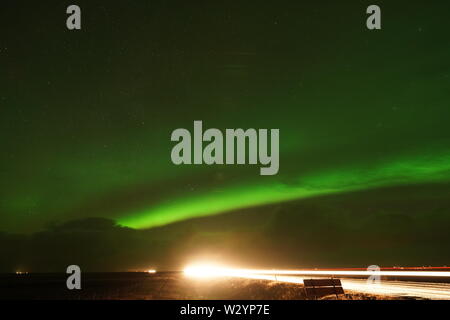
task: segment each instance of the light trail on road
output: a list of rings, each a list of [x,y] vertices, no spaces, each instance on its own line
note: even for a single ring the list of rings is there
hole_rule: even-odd
[[[450,278],[450,271],[403,271],[381,270],[377,271],[373,270],[339,270],[335,269],[329,270],[278,270],[274,269],[270,270],[258,269],[247,269],[231,268],[212,265],[194,265],[192,266],[188,266],[184,271],[185,274],[196,277],[202,277],[223,276],[227,275],[232,276],[246,275],[250,274],[255,275],[299,275],[322,276],[362,276],[366,277],[373,276],[410,277],[437,277]]]
[[[394,277],[414,277],[435,279],[438,278],[450,278],[450,271],[401,271],[383,270],[379,271],[355,270],[273,270],[241,269],[229,268],[211,265],[195,265],[186,268],[184,272],[187,276],[197,278],[226,277],[231,277],[277,281],[282,282],[303,284],[304,276],[315,277],[334,276],[357,277],[383,276]],[[349,290],[362,293],[371,294],[382,295],[394,297],[406,297],[428,299],[450,300],[450,283],[419,282],[413,281],[383,280],[372,282],[365,279],[357,279],[345,278],[341,280],[344,290]]]

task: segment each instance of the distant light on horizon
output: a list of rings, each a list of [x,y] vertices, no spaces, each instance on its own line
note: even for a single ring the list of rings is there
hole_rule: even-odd
[[[151,269],[147,270],[147,273],[154,274],[152,273],[156,273],[156,270],[154,269]]]
[[[28,272],[24,271],[16,271],[15,274],[18,275],[28,274]]]

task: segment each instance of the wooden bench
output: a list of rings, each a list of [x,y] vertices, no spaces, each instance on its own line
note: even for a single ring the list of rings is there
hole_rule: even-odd
[[[342,287],[341,280],[332,278],[333,279],[305,279],[303,280],[305,292],[307,298],[312,298],[317,299],[317,298],[332,294],[336,294],[337,299],[339,294],[344,294],[344,291]]]

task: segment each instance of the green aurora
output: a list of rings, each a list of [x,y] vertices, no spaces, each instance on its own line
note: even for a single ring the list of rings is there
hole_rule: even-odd
[[[289,185],[274,184],[238,186],[227,189],[219,194],[206,193],[195,197],[177,199],[146,210],[142,212],[134,213],[119,220],[120,224],[135,228],[146,228],[158,226],[190,218],[217,214],[232,210],[315,196],[364,190],[373,188],[409,184],[444,182],[450,181],[450,152],[433,155],[419,156],[405,159],[401,159],[378,165],[345,168],[303,177],[298,177],[297,184]]]
[[[448,1],[429,6],[424,2],[378,1],[383,10],[383,30],[371,32],[365,28],[367,1],[330,2],[294,1],[286,3],[242,4],[238,7],[215,3],[203,3],[196,6],[178,2],[138,1],[131,6],[106,2],[102,6],[80,0],[83,11],[83,30],[71,33],[64,26],[65,5],[31,4],[27,13],[15,4],[1,4],[0,19],[6,26],[0,44],[0,118],[2,154],[0,161],[0,231],[15,233],[33,233],[63,222],[94,217],[112,219],[121,225],[136,228],[148,228],[241,209],[331,194],[346,193],[391,186],[414,185],[450,181],[450,107],[450,43],[448,39]],[[194,120],[202,120],[208,128],[280,128],[280,173],[274,177],[260,177],[256,166],[174,166],[170,160],[170,133],[177,128],[191,128]]]

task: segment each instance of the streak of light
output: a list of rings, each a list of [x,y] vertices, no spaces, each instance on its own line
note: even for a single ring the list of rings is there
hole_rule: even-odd
[[[440,277],[450,277],[450,272],[408,271],[359,271],[317,270],[265,270],[237,269],[229,268],[213,265],[193,265],[185,269],[186,276],[197,278],[226,277],[267,280],[290,283],[303,284],[304,276],[327,276],[334,275],[357,276],[369,276],[374,274],[388,276]],[[350,279],[346,278],[341,280],[343,288],[347,290],[361,293],[374,294],[396,297],[409,297],[429,299],[441,299],[450,300],[450,283],[439,283],[385,280],[377,282],[370,282],[364,279]]]
[[[231,276],[254,275],[297,275],[320,276],[360,276],[367,277],[375,275],[377,276],[410,277],[450,277],[450,271],[392,271],[382,270],[378,271],[360,270],[278,270],[269,270],[247,269],[231,268],[213,265],[195,265],[189,266],[183,272],[188,276],[202,278],[221,276]]]

